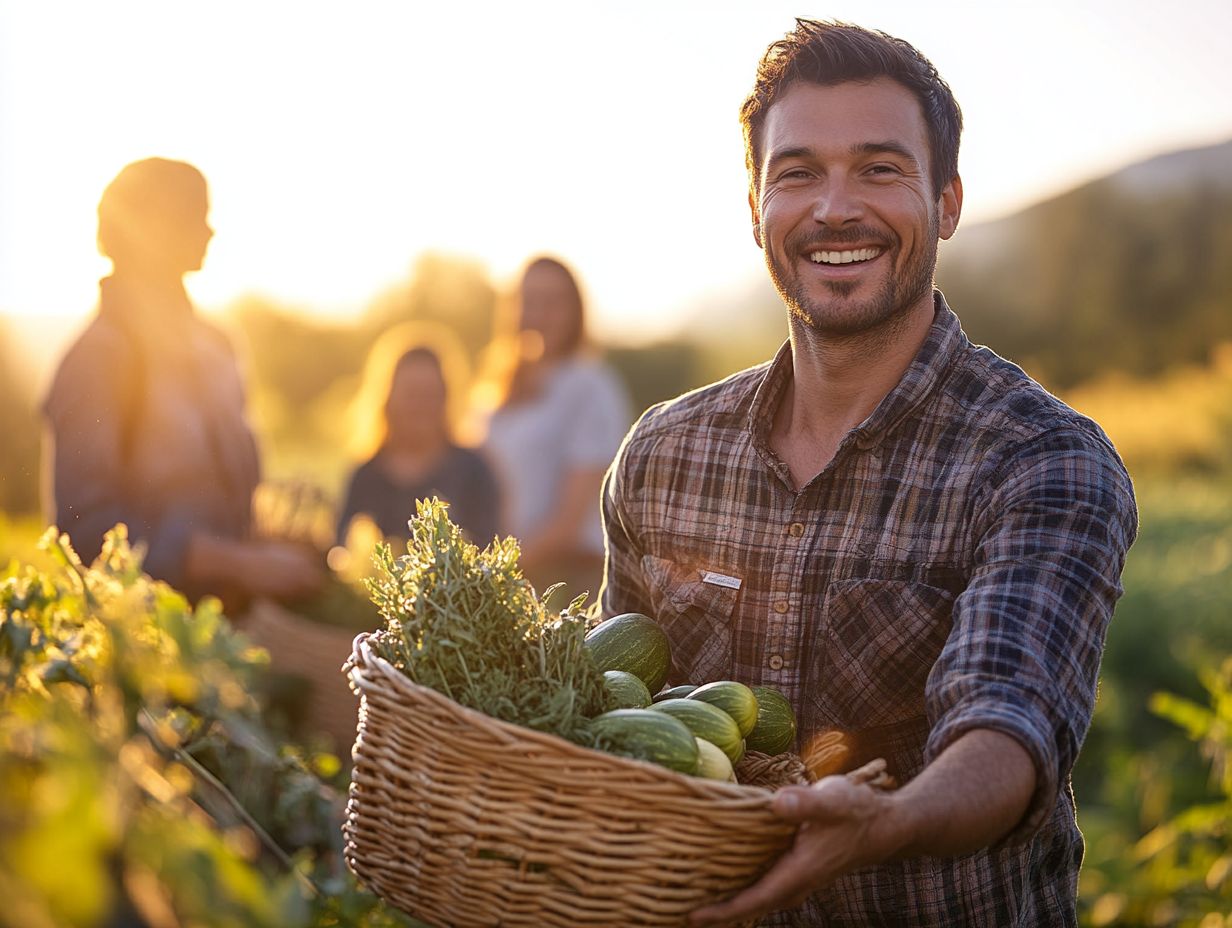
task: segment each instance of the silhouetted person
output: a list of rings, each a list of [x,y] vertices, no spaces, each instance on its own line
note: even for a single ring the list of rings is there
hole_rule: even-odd
[[[338,542],[345,545],[348,529],[357,515],[369,517],[385,538],[407,539],[407,522],[416,512],[416,501],[434,495],[450,503],[450,516],[471,540],[482,546],[492,540],[499,528],[500,498],[495,478],[485,459],[475,451],[456,444],[450,412],[460,388],[460,351],[440,332],[432,339],[395,330],[378,342],[370,353],[356,412],[370,422],[357,437],[356,447],[366,459],[351,474],[338,527]]]
[[[309,552],[283,544],[249,539],[251,496],[260,476],[257,449],[245,417],[243,388],[231,346],[219,330],[200,319],[183,288],[183,274],[200,269],[212,231],[207,222],[208,200],[205,179],[192,165],[155,158],[127,165],[105,190],[99,205],[98,248],[114,265],[113,275],[102,280],[98,314],[64,356],[45,404],[52,517],[87,562],[98,554],[104,533],[118,522],[127,523],[131,539],[147,544],[146,570],[196,598],[207,593],[219,594],[232,610],[254,595],[285,597],[307,593],[320,582],[320,570]]]
[[[629,403],[625,389],[612,369],[590,350],[586,340],[584,303],[578,281],[565,265],[552,257],[532,259],[522,274],[508,320],[508,373],[498,382],[502,392],[488,423],[486,450],[497,469],[506,501],[507,531],[519,538],[522,548],[521,564],[527,575],[539,586],[563,579],[573,593],[597,593],[602,574],[603,538],[598,501],[602,479],[630,423]]]

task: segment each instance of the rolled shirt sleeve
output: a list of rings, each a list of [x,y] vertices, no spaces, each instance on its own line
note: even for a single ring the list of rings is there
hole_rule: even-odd
[[[1115,452],[1102,436],[1067,427],[1047,432],[1019,445],[993,465],[975,501],[974,536],[975,570],[966,589],[955,601],[951,634],[928,679],[925,704],[933,726],[925,750],[926,764],[967,731],[990,728],[1015,738],[1030,755],[1036,770],[1036,788],[1025,816],[1002,844],[1026,842],[1054,810],[1058,792],[1068,776],[1090,724],[1103,645],[1115,603],[1122,591],[1119,580],[1127,551],[1137,532],[1137,517],[1131,481]]]

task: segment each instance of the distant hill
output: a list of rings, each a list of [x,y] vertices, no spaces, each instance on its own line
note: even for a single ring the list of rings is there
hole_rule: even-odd
[[[1212,345],[1232,339],[1232,140],[1216,145],[1168,153],[1130,166],[998,220],[961,226],[957,236],[941,245],[937,280],[972,338],[1025,365],[1032,374],[1053,387],[1064,388],[1112,369],[1148,376],[1179,363],[1204,361]],[[707,351],[707,373],[720,375],[766,358],[786,335],[781,305],[765,275],[700,304],[689,327]]]
[[[1181,362],[1205,361],[1213,344],[1232,339],[1232,142],[1169,153],[1130,166],[999,220],[964,227],[941,251],[937,280],[973,338],[1020,362],[1051,385],[1065,387],[1112,369],[1148,376]]]

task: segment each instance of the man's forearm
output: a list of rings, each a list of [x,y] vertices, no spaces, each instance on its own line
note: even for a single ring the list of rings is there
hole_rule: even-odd
[[[895,843],[903,842],[898,856],[953,856],[972,852],[999,841],[1020,822],[1029,805],[1037,781],[1031,757],[1016,739],[996,731],[980,728],[966,733],[943,751],[921,774],[889,797],[892,810],[886,825],[901,830]]]
[[[800,904],[806,897],[846,873],[895,858],[911,856],[951,856],[972,852],[997,842],[1016,826],[1029,806],[1036,779],[1032,759],[1015,739],[992,730],[978,729],[966,733],[947,748],[921,774],[897,792],[883,793],[840,776],[826,777],[810,787],[787,787],[778,792],[772,806],[778,816],[801,825],[792,848],[756,883],[732,899],[694,912],[689,921],[694,926],[726,924]]]

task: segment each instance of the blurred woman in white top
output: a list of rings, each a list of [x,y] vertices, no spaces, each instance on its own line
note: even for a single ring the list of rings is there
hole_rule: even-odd
[[[629,400],[622,382],[586,341],[584,300],[575,276],[559,259],[538,256],[526,266],[503,320],[504,330],[493,345],[487,399],[492,412],[487,423],[486,449],[503,487],[505,531],[521,540],[523,572],[541,590],[557,580],[567,582],[570,595],[598,592],[603,562],[603,536],[600,518],[601,480],[630,424]]]

